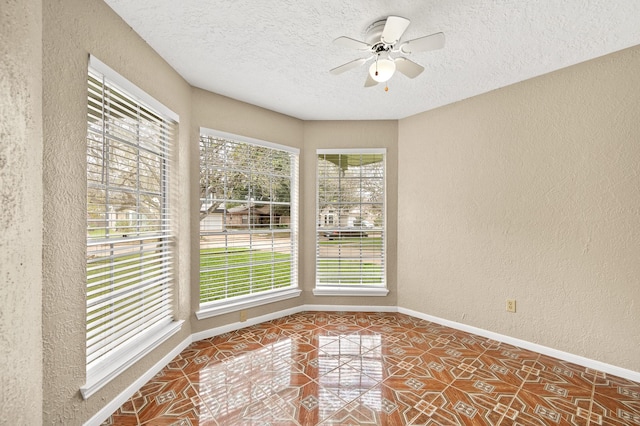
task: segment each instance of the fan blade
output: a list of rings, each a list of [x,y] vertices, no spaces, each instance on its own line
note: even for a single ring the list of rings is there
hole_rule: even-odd
[[[416,52],[420,52],[424,51],[435,50],[443,48],[445,43],[445,37],[443,32],[437,33],[415,39],[406,42],[401,45],[400,50],[403,53],[408,54]]]
[[[349,62],[337,67],[330,70],[329,72],[335,75],[337,75],[347,71],[358,67],[365,63],[368,60],[364,58],[360,58]]]
[[[336,38],[333,42],[334,44],[345,47],[360,50],[369,50],[371,46],[364,42],[357,40],[344,36]]]
[[[401,38],[408,26],[410,22],[408,19],[402,17],[394,16],[389,16],[386,21],[381,37],[382,42],[389,44],[395,44]]]
[[[424,71],[424,67],[406,58],[401,57],[395,59],[396,70],[400,72],[406,76],[410,78],[415,78]]]
[[[369,73],[367,73],[367,78],[365,82],[364,87],[370,87],[374,86],[378,84],[378,82],[373,79]]]

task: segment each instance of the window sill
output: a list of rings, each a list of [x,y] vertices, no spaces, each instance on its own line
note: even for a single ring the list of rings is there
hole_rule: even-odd
[[[239,298],[235,301],[229,299],[216,302],[212,302],[203,306],[195,314],[199,320],[245,309],[297,297],[303,292],[298,288],[286,288],[288,289],[275,290],[254,295]]]
[[[387,296],[389,292],[388,288],[380,287],[364,287],[342,286],[327,286],[323,287],[316,287],[313,291],[314,296],[375,296],[380,297]]]
[[[97,365],[87,372],[86,384],[80,388],[81,393],[84,400],[88,399],[92,395],[129,367],[152,351],[179,331],[184,321],[174,321],[159,326],[154,330],[149,330],[146,337],[142,339],[134,339],[133,344],[128,345],[118,352],[114,354],[104,361]]]

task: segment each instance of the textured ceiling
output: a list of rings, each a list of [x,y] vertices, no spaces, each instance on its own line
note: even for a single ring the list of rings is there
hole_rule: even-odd
[[[193,86],[306,120],[399,119],[632,46],[640,44],[640,0],[342,0],[179,0],[105,0],[109,5],[153,48]],[[328,73],[330,69],[367,54],[332,44],[332,40],[342,35],[361,40],[369,24],[390,15],[398,15],[412,20],[402,40],[407,40],[441,31],[446,35],[445,49],[411,54],[409,58],[425,67],[425,72],[412,80],[398,73],[388,82],[389,92],[384,92],[384,84],[364,89],[368,64],[337,76]]]

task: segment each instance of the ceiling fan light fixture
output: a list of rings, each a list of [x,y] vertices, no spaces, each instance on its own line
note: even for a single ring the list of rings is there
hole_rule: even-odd
[[[389,80],[393,75],[396,69],[396,66],[394,61],[390,59],[379,59],[373,62],[369,69],[369,73],[374,80],[378,82],[385,82]]]
[[[385,83],[394,75],[396,70],[410,79],[416,78],[425,68],[403,56],[390,57],[390,53],[407,55],[413,53],[439,49],[444,46],[444,34],[441,32],[402,42],[405,31],[410,23],[409,19],[397,16],[388,16],[387,18],[374,22],[366,31],[365,41],[361,41],[345,36],[334,39],[333,44],[356,49],[363,52],[368,51],[371,55],[367,58],[361,58],[353,60],[330,70],[331,74],[337,75],[358,67],[374,58],[374,62],[370,65],[364,87],[372,87],[380,83]]]

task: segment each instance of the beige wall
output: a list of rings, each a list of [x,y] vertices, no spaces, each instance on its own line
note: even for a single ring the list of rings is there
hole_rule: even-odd
[[[397,219],[398,135],[398,121],[380,121],[307,121],[304,125],[304,157],[301,161],[301,204],[306,207],[305,214],[301,222],[300,261],[304,266],[301,283],[304,304],[321,305],[360,305],[395,306],[397,299],[397,262],[396,258],[397,244]],[[390,293],[384,297],[354,297],[314,296],[312,291],[315,286],[315,254],[316,156],[316,149],[327,149],[372,148],[387,148],[386,171],[387,204],[386,209],[387,219],[387,286]]]
[[[87,400],[83,401],[78,390],[85,382],[85,331],[86,157],[87,73],[88,57],[91,53],[179,115],[180,121],[176,177],[181,188],[188,188],[187,172],[189,165],[184,155],[189,142],[191,89],[181,77],[173,70],[108,7],[100,0],[73,0],[61,1],[45,0],[43,6],[43,82],[44,152],[43,167],[44,179],[43,322],[44,352],[44,423],[74,425],[84,422],[115,397],[191,333],[187,323],[183,330]],[[172,201],[180,219],[176,231],[179,249],[190,245],[188,189]],[[181,278],[188,269],[188,252],[181,251],[177,290],[177,318],[187,320],[189,313],[189,287]]]
[[[633,72],[640,64],[640,48],[633,49],[401,121],[349,122],[305,122],[190,87],[101,0],[43,1],[22,2],[19,7],[4,1],[1,28],[3,55],[1,93],[3,143],[0,147],[1,195],[16,204],[3,204],[4,233],[0,237],[0,273],[11,285],[0,286],[3,381],[2,401],[17,424],[81,424],[102,408],[191,333],[239,321],[236,313],[199,321],[192,315],[197,306],[198,251],[198,130],[201,126],[301,148],[300,282],[303,296],[249,310],[249,318],[305,304],[396,305],[458,321],[640,371],[637,243],[639,236],[638,129],[640,86]],[[78,391],[85,382],[85,256],[86,194],[85,161],[87,66],[90,52],[181,116],[176,174],[178,190],[173,200],[177,221],[178,271],[176,317],[187,320],[182,331],[84,402]],[[315,149],[356,147],[387,147],[388,297],[314,297]],[[504,313],[504,298],[518,299],[518,314]]]
[[[640,152],[640,47],[636,47],[400,121],[399,128],[399,245],[398,256],[399,306],[508,335],[640,372],[640,180],[639,176]],[[517,298],[517,314],[505,313],[506,298]]]
[[[41,101],[42,79],[41,65],[42,37],[42,6],[40,0],[9,2],[0,0],[0,117],[0,230],[0,334],[0,423],[9,420],[11,424],[37,425],[42,423],[42,347],[41,318],[42,264],[41,260],[42,220],[42,121]]]

